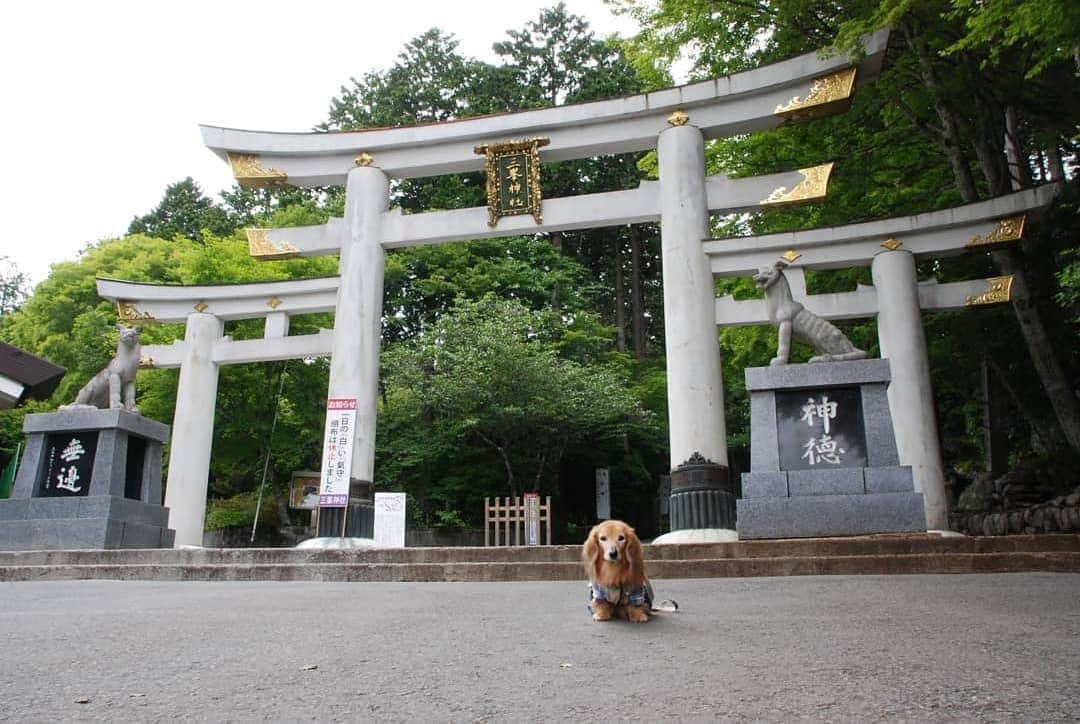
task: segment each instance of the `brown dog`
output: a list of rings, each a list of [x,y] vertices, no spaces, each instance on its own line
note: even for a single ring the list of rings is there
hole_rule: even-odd
[[[613,618],[624,618],[633,622],[646,622],[652,606],[652,589],[645,575],[642,546],[633,529],[623,521],[608,520],[598,524],[592,528],[583,547],[582,557],[590,587],[590,599],[589,606],[595,621],[605,621]]]

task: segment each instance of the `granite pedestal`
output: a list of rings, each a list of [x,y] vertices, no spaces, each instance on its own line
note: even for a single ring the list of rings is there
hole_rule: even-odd
[[[168,426],[122,409],[81,408],[25,416],[23,431],[29,435],[10,500],[0,500],[0,550],[147,548],[173,547],[173,531],[168,529],[168,510],[162,506],[161,449],[169,434]]]
[[[742,474],[742,498],[737,501],[737,530],[740,539],[838,536],[896,532],[926,531],[924,497],[915,490],[910,466],[900,466],[886,391],[890,379],[889,360],[878,359],[751,368],[746,369],[746,385],[751,400],[751,472]]]

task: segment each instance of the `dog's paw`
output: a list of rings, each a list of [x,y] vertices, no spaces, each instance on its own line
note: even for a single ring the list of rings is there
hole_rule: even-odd
[[[594,621],[607,621],[611,620],[611,615],[609,612],[605,612],[595,611],[592,617]]]
[[[648,621],[648,616],[644,610],[635,607],[627,609],[627,619],[631,622],[635,622],[639,623]]]

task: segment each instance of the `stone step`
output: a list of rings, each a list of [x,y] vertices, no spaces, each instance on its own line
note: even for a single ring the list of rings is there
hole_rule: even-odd
[[[579,562],[581,547],[576,545],[525,547],[422,547],[390,549],[205,548],[0,551],[0,566],[11,565],[107,564],[124,565],[149,564],[229,564],[342,563]],[[1026,535],[991,537],[944,536],[932,534],[885,534],[857,537],[756,540],[715,543],[644,545],[646,560],[691,560],[706,559],[963,553],[1080,551],[1080,534]]]
[[[583,578],[579,545],[503,548],[317,549],[169,549],[0,552],[0,581],[99,579],[136,580],[456,581],[574,580]],[[724,543],[644,546],[651,578],[672,578],[860,574],[959,573],[1031,571],[1080,572],[1080,534],[970,538],[917,534],[818,539],[761,540]]]
[[[159,581],[308,581],[401,582],[438,581],[490,582],[501,581],[584,580],[582,569],[579,563],[563,562],[377,563],[351,562],[327,563],[235,563],[222,564],[182,563],[11,565],[0,567],[0,581],[87,580],[93,579]],[[776,557],[675,560],[658,560],[648,565],[649,576],[655,579],[823,575],[880,575],[961,573],[1048,572],[1080,573],[1080,553],[1070,552],[1014,553],[962,553],[912,554],[888,556]]]

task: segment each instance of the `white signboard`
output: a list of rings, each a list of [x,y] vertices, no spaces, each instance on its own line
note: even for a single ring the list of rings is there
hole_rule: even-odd
[[[356,414],[356,398],[329,398],[327,402],[327,413],[318,504],[322,507],[346,507],[349,499],[350,477]]]
[[[406,494],[377,492],[374,496],[374,543],[379,546],[399,548],[405,547],[405,528]]]
[[[599,520],[605,520],[611,518],[610,495],[609,470],[605,468],[596,468],[596,507],[597,511],[596,515]]]
[[[524,493],[524,510],[525,522],[526,544],[530,546],[540,545],[540,497],[538,493]]]

